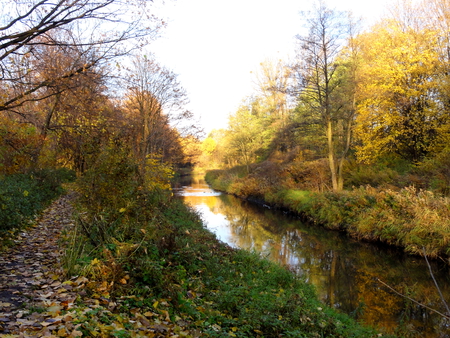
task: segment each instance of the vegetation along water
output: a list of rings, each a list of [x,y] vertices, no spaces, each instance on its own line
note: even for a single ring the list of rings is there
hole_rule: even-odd
[[[177,193],[200,213],[207,227],[217,235],[219,239],[233,246],[257,252],[266,257],[283,265],[294,271],[316,287],[320,299],[329,305],[356,318],[361,322],[376,326],[401,336],[441,337],[450,334],[447,319],[394,293],[380,281],[423,304],[444,313],[445,309],[430,275],[425,260],[419,257],[412,257],[395,248],[356,241],[340,232],[328,231],[281,211],[240,199],[228,194],[224,194],[213,190],[207,185],[202,176],[185,177],[180,183]],[[449,268],[445,263],[436,261],[431,263],[434,276],[440,287],[446,300],[450,298]]]
[[[350,14],[319,0],[299,16],[292,58],[261,59],[252,75],[255,89],[229,114],[228,123],[206,133],[188,105],[188,92],[181,84],[178,76],[153,54],[153,44],[171,20],[158,18],[159,1],[146,0],[100,0],[94,1],[0,0],[0,199],[0,235],[3,249],[15,244],[22,232],[39,220],[38,215],[62,192],[61,183],[70,193],[75,209],[71,228],[61,231],[59,245],[65,250],[54,276],[63,285],[81,289],[75,302],[61,308],[34,308],[27,303],[15,316],[28,324],[37,313],[54,314],[58,324],[38,323],[47,335],[68,336],[61,317],[71,318],[70,336],[149,336],[375,337],[383,330],[402,336],[449,337],[448,274],[450,254],[450,11],[448,0],[398,1],[389,5],[389,12],[372,25],[364,25]],[[213,188],[267,206],[255,213],[251,205],[243,203],[244,214],[233,215],[229,232],[240,233],[243,246],[281,259],[280,264],[261,258],[261,254],[237,249],[238,242],[222,243],[206,229],[200,218],[171,191],[177,177],[202,170]],[[281,228],[271,225],[272,210],[266,221],[260,218],[261,211],[271,208],[293,213],[309,223],[292,226],[286,218],[276,216]],[[224,195],[214,201],[228,209],[238,208],[238,201]],[[1,302],[0,328],[9,335],[5,309],[10,302]],[[205,105],[214,117],[224,99]],[[207,67],[190,72],[197,78],[216,71]],[[211,60],[210,64],[225,69],[235,66]],[[248,246],[244,240],[248,233],[259,233]],[[247,54],[245,50],[229,51],[235,56]],[[362,325],[362,321],[379,327],[373,329]],[[321,302],[308,280],[316,285]],[[217,89],[212,82],[203,87]]]

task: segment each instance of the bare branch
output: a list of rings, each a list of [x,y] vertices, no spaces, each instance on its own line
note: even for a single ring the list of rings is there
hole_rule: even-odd
[[[401,293],[394,289],[390,286],[384,282],[377,278],[378,282],[379,282],[386,287],[398,295],[411,301],[416,304],[429,310],[447,319],[450,319],[450,316],[442,313],[426,305],[419,302],[414,299],[407,296]]]

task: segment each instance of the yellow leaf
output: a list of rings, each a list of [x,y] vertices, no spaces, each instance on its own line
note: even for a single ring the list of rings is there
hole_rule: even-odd
[[[23,193],[23,194],[26,198],[29,194],[29,192],[25,190]]]
[[[65,328],[63,327],[64,328],[60,328],[57,333],[58,337],[67,337],[68,335],[68,334]]]
[[[126,211],[126,209],[124,208],[122,208],[118,210],[120,211],[118,212],[122,213]]]
[[[233,332],[235,332],[239,329],[237,327],[233,327],[231,328]]]
[[[155,301],[153,304],[153,307],[156,308],[157,308],[158,304],[159,306],[159,301]]]
[[[96,258],[94,258],[91,262],[90,264],[91,264],[92,266],[97,265],[101,262]]]
[[[170,317],[168,311],[164,310],[162,311],[165,316],[165,320],[168,322],[170,322]]]

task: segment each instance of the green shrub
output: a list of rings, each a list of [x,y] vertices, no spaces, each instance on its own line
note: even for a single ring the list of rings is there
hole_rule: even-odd
[[[42,210],[47,206],[49,202],[63,192],[61,184],[65,182],[73,181],[75,174],[67,169],[51,170],[46,169],[44,170],[34,171],[27,174],[15,174],[6,176],[0,179],[0,231],[5,231],[22,226],[32,219]]]

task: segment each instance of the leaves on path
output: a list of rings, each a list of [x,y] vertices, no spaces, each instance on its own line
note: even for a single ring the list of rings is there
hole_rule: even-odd
[[[125,307],[129,297],[116,300],[110,299],[105,287],[101,283],[89,281],[86,277],[75,277],[65,281],[60,263],[62,253],[57,241],[64,230],[69,230],[73,224],[72,217],[71,195],[59,198],[46,210],[35,226],[23,231],[15,240],[16,245],[0,253],[0,337],[163,337],[168,336],[191,337],[201,336],[199,332],[186,330],[188,323],[177,317],[172,321],[167,311],[162,308],[152,310],[130,309],[124,313],[119,313],[115,310]],[[88,298],[88,289],[95,292]],[[161,305],[165,302],[160,300]]]

